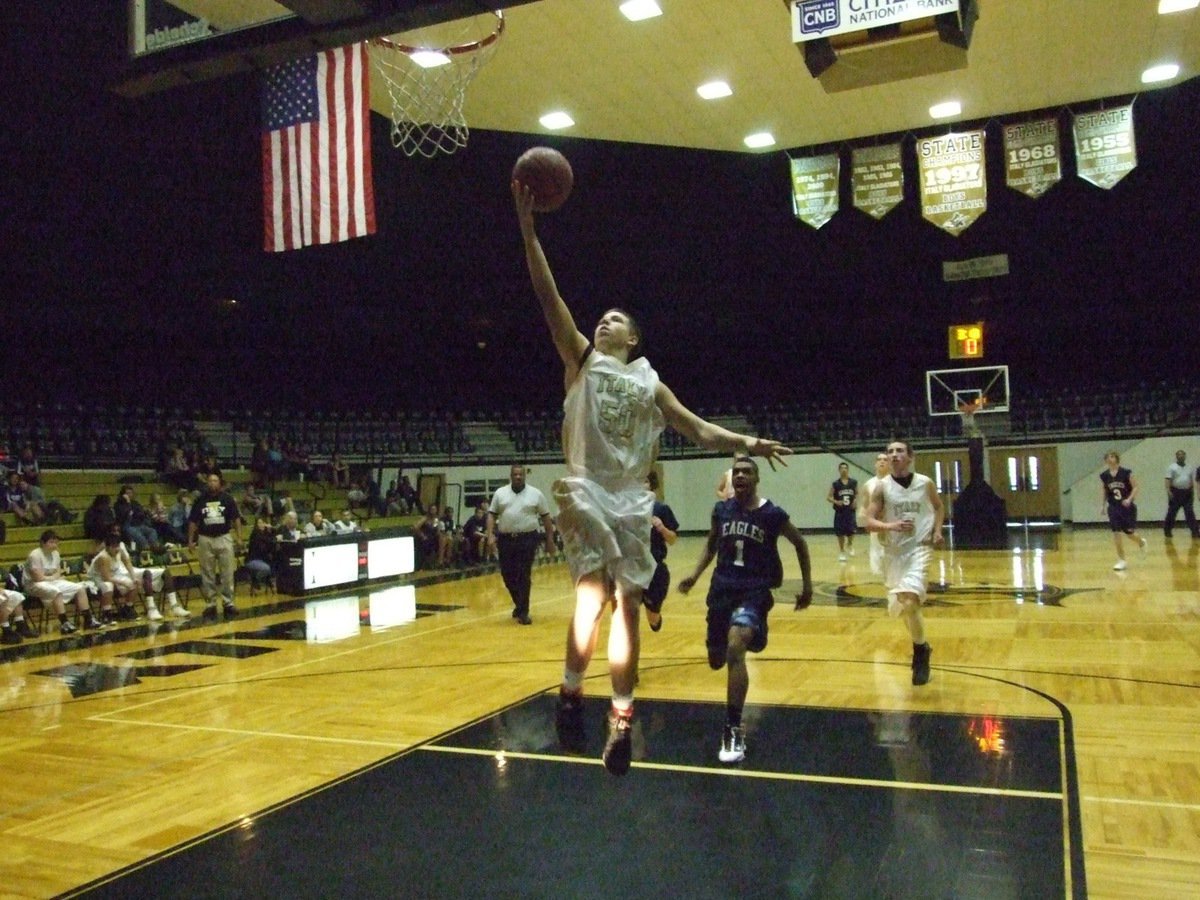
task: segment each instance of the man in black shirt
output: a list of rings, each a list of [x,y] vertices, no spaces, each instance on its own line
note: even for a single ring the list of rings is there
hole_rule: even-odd
[[[234,576],[236,560],[233,532],[239,544],[242,539],[240,514],[235,500],[225,489],[220,475],[208,474],[205,489],[193,504],[188,520],[188,551],[197,551],[201,572],[201,591],[206,603],[204,614],[205,619],[215,619],[218,588],[223,601],[224,616],[228,619],[237,614],[234,598]]]

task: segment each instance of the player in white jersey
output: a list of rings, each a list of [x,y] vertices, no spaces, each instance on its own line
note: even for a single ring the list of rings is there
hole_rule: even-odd
[[[929,681],[931,649],[926,639],[921,607],[926,597],[926,570],[931,557],[931,547],[941,547],[944,507],[933,483],[928,477],[909,471],[914,457],[911,448],[906,441],[893,441],[886,450],[891,473],[874,487],[866,512],[866,529],[884,536],[884,580],[888,590],[888,613],[903,618],[913,642],[912,684],[923,685]]]
[[[859,496],[860,505],[858,515],[858,525],[865,528],[866,522],[866,511],[869,505],[872,494],[878,485],[890,472],[890,466],[886,453],[880,453],[875,458],[874,467],[875,474],[866,482]],[[876,575],[883,575],[883,541],[882,534],[877,532],[869,532],[869,539],[868,543],[870,571]]]
[[[628,312],[610,308],[600,319],[591,342],[580,330],[558,290],[535,229],[532,192],[514,180],[512,191],[532,284],[554,344],[563,363],[565,392],[563,438],[568,475],[554,484],[553,493],[560,512],[557,522],[576,588],[576,610],[568,629],[564,678],[555,722],[563,749],[581,753],[584,748],[582,681],[597,642],[601,615],[610,602],[615,607],[607,646],[613,698],[603,759],[609,771],[620,776],[629,769],[632,752],[633,689],[638,669],[640,603],[656,567],[649,545],[654,496],[645,485],[664,425],[669,425],[695,443],[708,449],[766,457],[771,464],[792,452],[778,442],[736,433],[705,421],[683,406],[643,357],[640,329]]]
[[[179,602],[171,573],[163,567],[151,567],[143,568],[135,566],[119,534],[111,533],[106,537],[103,549],[93,557],[87,572],[99,586],[104,597],[112,597],[115,591],[120,591],[124,603],[118,604],[117,619],[130,619],[136,617],[133,602],[138,593],[143,596],[148,619],[153,622],[161,621],[164,617],[157,607],[155,596],[156,592],[165,592],[171,615],[184,618],[189,615]]]

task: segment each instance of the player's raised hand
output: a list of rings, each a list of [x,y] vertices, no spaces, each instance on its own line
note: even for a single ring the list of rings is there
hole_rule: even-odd
[[[786,468],[787,464],[783,457],[795,453],[791,448],[784,446],[781,442],[760,437],[752,439],[748,442],[747,449],[751,456],[765,457],[774,472],[777,462]]]

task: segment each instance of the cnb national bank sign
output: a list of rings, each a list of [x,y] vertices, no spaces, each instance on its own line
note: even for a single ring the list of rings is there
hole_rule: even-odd
[[[818,38],[823,38],[959,11],[959,0],[791,0],[793,43],[800,43]]]

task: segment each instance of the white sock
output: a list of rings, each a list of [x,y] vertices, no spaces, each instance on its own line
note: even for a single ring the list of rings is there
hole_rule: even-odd
[[[612,697],[612,703],[613,707],[618,713],[627,715],[631,713],[633,707],[634,699],[632,695],[620,695],[614,694]]]
[[[167,594],[166,598],[170,605],[173,606],[179,605],[178,599],[177,592],[173,591]]]
[[[583,673],[577,673],[565,668],[563,680],[563,688],[569,693],[578,693],[582,691]]]

